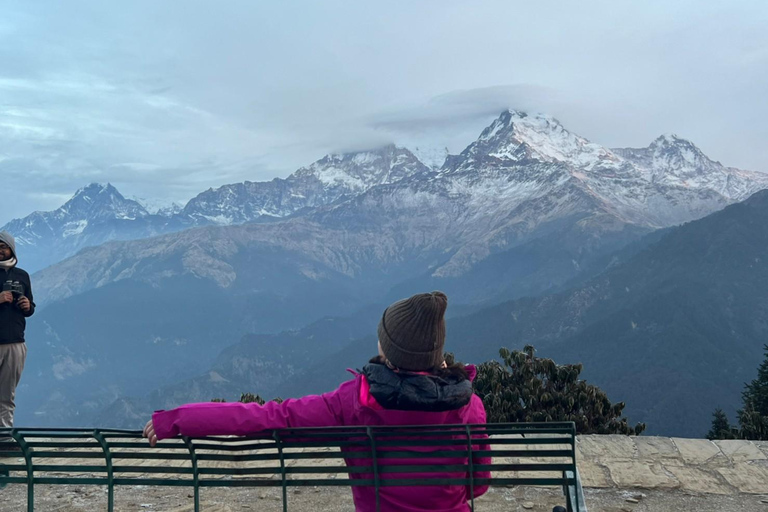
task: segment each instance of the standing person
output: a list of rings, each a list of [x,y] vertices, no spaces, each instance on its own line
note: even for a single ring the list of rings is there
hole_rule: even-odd
[[[23,371],[27,351],[24,335],[26,324],[26,318],[32,315],[35,309],[28,272],[17,267],[17,259],[14,236],[5,231],[0,231],[0,283],[2,287],[0,293],[0,427],[12,427],[15,407],[15,392]],[[0,445],[9,443],[13,440],[0,438]]]
[[[172,410],[156,412],[143,431],[152,446],[160,439],[183,435],[195,437],[210,435],[231,435],[242,436],[277,428],[335,426],[469,424],[486,423],[486,414],[481,400],[473,391],[471,382],[476,374],[475,366],[458,364],[446,366],[444,359],[446,296],[441,291],[412,296],[394,303],[385,310],[378,327],[379,353],[351,380],[345,382],[332,392],[287,400],[281,403],[269,402],[261,406],[254,403],[210,403],[188,404]],[[424,512],[429,511],[464,512],[469,510],[470,489],[466,486],[436,486],[422,487],[381,487],[379,492],[381,511]],[[375,510],[375,489],[367,486],[354,486],[352,491],[357,512]],[[370,461],[358,458],[347,458],[347,466],[370,465]],[[474,486],[474,497],[487,491],[487,486]],[[487,472],[475,472],[475,478],[486,478],[491,475]],[[488,464],[490,459],[478,456],[475,463]],[[360,478],[359,472],[350,477]]]

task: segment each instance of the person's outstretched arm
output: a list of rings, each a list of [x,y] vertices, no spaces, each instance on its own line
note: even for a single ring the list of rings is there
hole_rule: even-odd
[[[157,440],[183,435],[193,437],[201,437],[211,435],[226,435],[243,436],[262,431],[288,427],[334,426],[343,425],[342,396],[349,386],[355,386],[357,381],[347,381],[336,390],[322,395],[312,395],[297,399],[289,399],[279,404],[275,402],[268,402],[261,406],[255,403],[226,403],[212,402],[189,404],[167,411],[156,411],[144,429],[144,437],[148,438],[150,445],[154,446]]]

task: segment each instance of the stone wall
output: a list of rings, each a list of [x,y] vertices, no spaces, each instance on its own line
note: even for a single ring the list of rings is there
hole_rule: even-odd
[[[697,493],[719,494],[723,495],[745,493],[753,494],[768,493],[768,441],[723,440],[717,441],[699,439],[590,435],[577,437],[577,459],[583,486],[592,488],[680,490]]]

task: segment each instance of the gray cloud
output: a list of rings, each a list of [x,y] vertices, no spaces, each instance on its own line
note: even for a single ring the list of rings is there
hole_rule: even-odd
[[[517,3],[487,0],[475,2],[393,0],[379,4],[330,0],[271,3],[137,0],[125,3],[85,1],[0,2],[0,169],[7,193],[0,202],[0,224],[38,209],[51,209],[88,181],[110,181],[127,195],[184,201],[205,188],[230,182],[281,177],[331,151],[364,149],[390,142],[461,150],[505,107],[542,111],[555,115],[572,130],[607,146],[644,146],[662,132],[675,132],[696,142],[707,154],[729,165],[768,172],[768,103],[763,100],[768,84],[768,11],[763,2],[652,1],[628,4],[605,1]]]
[[[447,125],[455,125],[460,127],[469,122],[484,121],[490,116],[497,116],[503,109],[512,108],[524,111],[552,111],[556,104],[557,92],[546,87],[530,85],[511,85],[497,86],[455,91],[436,96],[423,103],[406,107],[400,107],[397,111],[381,113],[371,122],[374,127],[405,133],[421,134],[443,129]]]

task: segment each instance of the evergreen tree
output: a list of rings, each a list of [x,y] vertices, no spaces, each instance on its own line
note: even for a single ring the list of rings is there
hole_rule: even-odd
[[[738,412],[740,428],[740,437],[744,439],[755,440],[768,440],[768,416],[760,414],[759,412],[752,409],[743,409]]]
[[[718,408],[714,413],[712,428],[707,435],[707,439],[731,439],[735,437],[752,440],[768,440],[768,345],[764,345],[765,358],[759,367],[757,378],[746,384],[742,396],[743,406],[738,412],[739,429],[723,429],[723,420],[727,426],[727,419],[722,411]]]
[[[626,418],[621,417],[625,404],[621,402],[612,404],[605,393],[598,388],[578,378],[583,365],[558,365],[550,359],[536,357],[533,346],[527,346],[521,351],[510,351],[504,348],[499,351],[504,365],[495,361],[487,362],[480,365],[475,383],[476,393],[483,399],[489,422],[520,422],[573,421],[576,425],[577,432],[581,434],[614,434],[639,435],[646,427],[641,423],[633,427],[629,426]]]
[[[765,358],[758,369],[758,374],[757,378],[745,385],[745,389],[742,394],[743,408],[738,411],[741,437],[745,439],[758,440],[768,440],[768,345],[764,345]]]
[[[768,416],[768,345],[764,345],[765,354],[765,358],[758,370],[758,374],[757,378],[745,385],[745,389],[742,395],[745,410],[751,410],[763,416]]]
[[[725,413],[718,407],[713,414],[712,426],[709,432],[707,433],[706,438],[710,440],[725,439],[734,439],[737,437],[738,431],[731,426]]]

